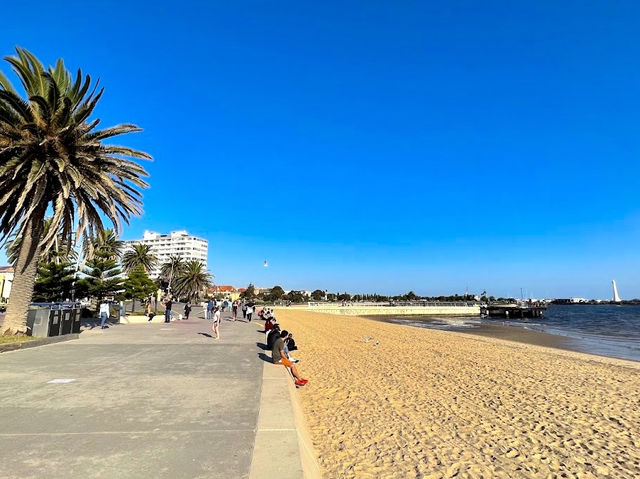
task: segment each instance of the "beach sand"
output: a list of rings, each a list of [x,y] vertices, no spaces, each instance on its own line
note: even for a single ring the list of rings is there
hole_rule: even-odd
[[[325,478],[502,477],[593,477],[640,478],[640,364],[461,333],[414,328],[361,318],[338,316],[282,308],[275,312],[281,325],[293,332],[300,349],[294,356],[300,359],[300,373],[311,382],[297,391],[314,446]],[[366,343],[364,337],[374,338]]]

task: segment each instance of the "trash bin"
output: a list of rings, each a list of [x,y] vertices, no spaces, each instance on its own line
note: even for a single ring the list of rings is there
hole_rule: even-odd
[[[70,309],[71,313],[72,323],[72,328],[71,332],[74,333],[80,333],[81,327],[81,310],[77,308]]]
[[[50,312],[49,308],[38,308],[28,310],[27,322],[27,326],[31,336],[36,337],[49,337],[49,330],[50,322],[49,320]]]
[[[49,336],[56,336],[60,335],[61,327],[61,315],[62,311],[58,309],[59,310],[55,310],[51,309],[49,317]]]
[[[70,309],[64,309],[60,311],[61,320],[60,321],[60,335],[70,334],[72,331],[73,321],[71,316],[72,312]]]

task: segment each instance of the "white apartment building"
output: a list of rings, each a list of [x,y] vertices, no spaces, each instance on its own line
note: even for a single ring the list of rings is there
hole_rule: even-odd
[[[207,270],[208,245],[208,241],[204,239],[189,235],[187,231],[174,231],[169,234],[161,234],[149,231],[145,231],[142,239],[125,241],[125,250],[130,246],[137,244],[150,245],[152,252],[158,259],[156,266],[150,273],[150,278],[158,278],[161,265],[169,261],[170,256],[179,256],[183,261],[199,260]]]

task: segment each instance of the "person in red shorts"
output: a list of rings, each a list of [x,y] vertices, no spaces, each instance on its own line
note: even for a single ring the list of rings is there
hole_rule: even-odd
[[[289,369],[295,379],[295,386],[303,386],[307,384],[308,380],[302,378],[299,374],[296,367],[293,364],[286,356],[284,351],[285,345],[284,339],[288,337],[288,331],[284,330],[280,332],[280,337],[276,339],[272,349],[272,360],[274,364],[279,364],[283,365]]]

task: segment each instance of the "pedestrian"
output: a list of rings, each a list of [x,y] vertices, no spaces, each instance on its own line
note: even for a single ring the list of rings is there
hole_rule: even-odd
[[[146,310],[148,318],[148,322],[152,321],[152,320],[155,315],[151,304],[151,300],[149,299]]]
[[[232,306],[232,313],[233,321],[236,321],[237,319],[238,307],[238,301],[237,299],[233,301]]]
[[[110,311],[109,310],[109,304],[108,302],[103,300],[100,305],[99,312],[100,310],[101,325],[101,329],[105,329],[105,323],[107,320],[109,316]]]
[[[246,319],[247,311],[247,304],[245,300],[243,300],[241,305],[241,309],[243,314],[243,319]]]
[[[290,370],[293,377],[294,377],[296,386],[304,386],[309,382],[300,376],[297,369],[287,357],[284,350],[285,348],[284,339],[288,337],[288,331],[284,330],[280,332],[280,337],[276,339],[272,349],[272,362],[275,364],[279,364],[284,366]]]
[[[214,301],[211,299],[209,299],[209,300],[206,307],[206,318],[207,320],[211,320],[212,318],[214,305]]]
[[[247,317],[249,322],[251,322],[252,318],[252,315],[254,311],[254,304],[252,303],[250,303],[247,305],[246,316]]]
[[[215,336],[214,340],[215,339],[219,339],[219,329],[220,317],[220,312],[217,306],[216,306],[213,311],[213,321],[212,330]]]
[[[185,320],[187,320],[189,319],[189,315],[191,311],[192,308],[190,303],[191,302],[187,301],[184,307]]]
[[[171,319],[172,313],[171,308],[172,310],[172,299],[170,295],[165,298],[165,299],[163,303],[165,307],[165,323],[169,323]]]

